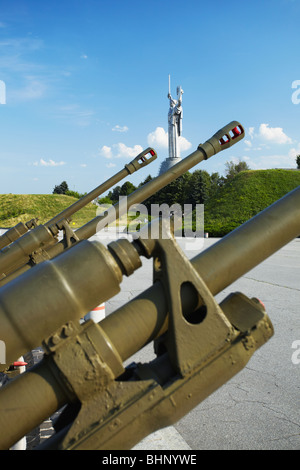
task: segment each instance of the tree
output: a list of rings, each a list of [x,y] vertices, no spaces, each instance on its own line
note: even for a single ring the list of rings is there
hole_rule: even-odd
[[[226,169],[226,176],[227,180],[230,180],[234,178],[239,172],[247,170],[251,170],[245,161],[238,160],[240,161],[236,164],[232,161],[228,162],[227,161],[225,165]]]
[[[56,185],[53,190],[53,194],[66,194],[67,191],[69,191],[68,185],[65,180],[60,185]]]
[[[113,203],[111,199],[107,196],[103,196],[105,197],[99,198],[97,200],[98,204],[101,205],[113,205]]]
[[[108,196],[110,200],[111,200],[113,204],[117,203],[119,200],[120,193],[121,189],[121,186],[117,186],[112,189],[114,190],[109,191]]]
[[[136,188],[131,182],[126,182],[121,186],[116,186],[113,190],[108,193],[108,198],[113,202],[111,203],[115,204],[119,201],[119,197],[122,196],[127,196],[137,189]]]
[[[131,182],[127,181],[121,186],[120,196],[127,196],[136,190],[136,188]]]
[[[211,184],[209,193],[209,197],[210,197],[214,196],[219,188],[223,186],[226,182],[226,178],[224,176],[220,176],[218,172],[215,172],[210,175]]]
[[[300,154],[296,156],[297,169],[300,169]]]
[[[143,181],[138,185],[138,189],[139,188],[153,179],[153,177],[149,174],[144,181]]]
[[[210,176],[208,172],[203,170],[195,170],[191,175],[189,179],[189,191],[187,197],[187,202],[193,205],[194,208],[196,204],[205,204],[209,196],[210,189],[211,185],[211,181]]]
[[[78,199],[79,199],[83,197],[87,194],[86,192],[82,194],[77,191],[71,190],[67,190],[65,193],[66,195],[74,197]]]

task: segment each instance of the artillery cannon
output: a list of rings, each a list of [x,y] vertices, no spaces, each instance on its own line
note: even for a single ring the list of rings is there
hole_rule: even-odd
[[[134,241],[123,239],[110,243],[107,248],[98,242],[83,240],[49,260],[39,264],[0,288],[0,316],[1,334],[6,346],[7,362],[10,363],[29,350],[43,343],[45,354],[41,362],[3,387],[0,391],[0,448],[6,449],[58,409],[65,406],[55,427],[57,433],[40,448],[53,449],[128,449],[154,430],[172,424],[243,368],[253,353],[273,335],[273,328],[265,309],[256,298],[250,299],[240,293],[233,293],[218,305],[213,297],[241,276],[300,234],[300,188],[297,188],[190,261],[186,259],[170,233],[168,239],[151,239],[151,226],[144,227]],[[119,292],[123,276],[129,276],[141,266],[141,257],[153,258],[154,285],[97,324],[92,321],[80,325],[78,320],[90,309]],[[125,366],[123,362],[153,340],[155,344],[156,358],[149,363]],[[152,224],[165,224],[156,220]]]
[[[154,161],[157,157],[155,150],[151,148],[147,148],[127,164],[125,164],[124,168],[74,203],[52,218],[42,226],[37,226],[38,219],[36,218],[29,221],[25,224],[21,222],[4,233],[0,238],[0,271],[3,271],[2,275],[7,271],[13,270],[21,263],[29,260],[27,255],[35,252],[41,247],[45,248],[57,242],[57,236],[60,230],[64,230],[64,244],[68,244],[67,240],[70,236],[72,232],[69,225],[72,216],[77,212],[127,176],[132,174]],[[25,236],[29,230],[29,234]]]
[[[130,162],[124,166],[124,168],[106,181],[94,189],[57,215],[44,224],[45,226],[49,228],[58,223],[63,221],[68,222],[73,214],[77,212],[123,179],[154,161],[157,157],[155,150],[151,148],[148,148],[142,152]],[[24,223],[21,222],[4,233],[0,238],[0,250],[9,245],[17,240],[29,230],[38,226],[37,225],[38,219],[36,218]],[[56,229],[54,235],[56,235],[57,231]]]

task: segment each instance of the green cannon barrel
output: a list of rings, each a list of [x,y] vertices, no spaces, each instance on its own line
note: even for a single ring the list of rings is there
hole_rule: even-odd
[[[18,223],[16,226],[9,229],[2,235],[0,237],[0,250],[10,244],[17,240],[17,239],[21,237],[37,224],[37,219],[32,219],[32,220],[26,223],[21,223],[23,222]]]
[[[102,194],[127,176],[135,172],[144,167],[156,159],[157,155],[154,149],[148,148],[142,152],[129,163],[124,166],[124,168],[115,175],[80,199],[50,220],[45,224],[48,227],[53,224],[58,222],[62,219],[69,219],[74,213],[78,211],[92,201],[97,197]]]
[[[128,240],[119,241],[121,253],[119,257],[114,257],[101,243],[84,241],[76,245],[73,250],[68,250],[53,260],[48,260],[4,286],[0,290],[0,313],[1,339],[5,341],[6,349],[6,364],[11,364],[18,358],[41,344],[42,340],[61,325],[69,320],[79,320],[95,307],[118,293],[123,274],[127,275],[141,266],[139,255]],[[124,263],[122,264],[124,248],[124,242],[127,250]]]

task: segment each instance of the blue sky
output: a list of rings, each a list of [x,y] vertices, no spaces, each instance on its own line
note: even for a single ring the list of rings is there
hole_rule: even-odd
[[[245,140],[194,168],[224,174],[226,161],[242,159],[253,169],[296,166],[295,158],[300,152],[300,0],[257,0],[238,2],[186,0],[154,0],[150,2],[141,0],[0,0],[0,193],[51,193],[55,185],[66,179],[70,189],[82,192],[91,190],[118,171],[141,150],[151,145],[157,150],[159,158],[156,162],[132,176],[129,180],[138,185],[149,174],[157,176],[161,162],[167,157],[168,74],[171,74],[171,92],[175,97],[177,84],[183,87],[183,135],[181,157],[188,155],[217,130],[232,120],[239,120],[246,130]]]

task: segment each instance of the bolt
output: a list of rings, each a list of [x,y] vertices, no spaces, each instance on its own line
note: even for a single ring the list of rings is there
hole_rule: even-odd
[[[66,324],[63,328],[63,332],[65,336],[71,336],[73,332],[73,329],[71,324]]]
[[[61,339],[59,335],[58,334],[54,334],[51,338],[51,341],[53,345],[57,345],[60,341]]]

